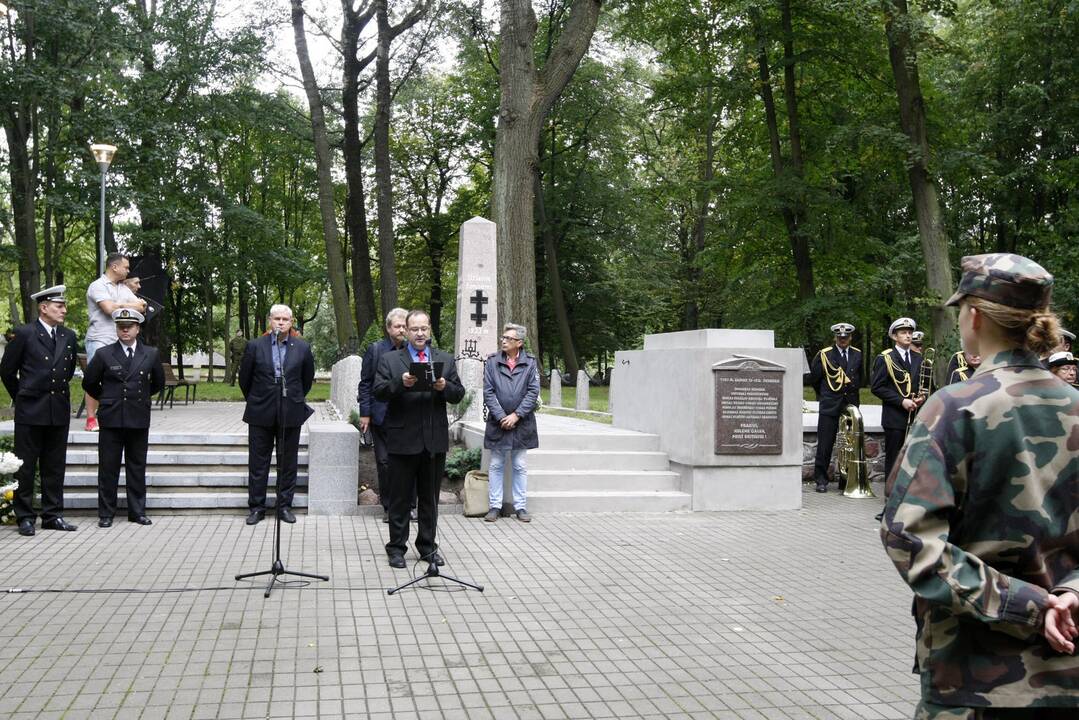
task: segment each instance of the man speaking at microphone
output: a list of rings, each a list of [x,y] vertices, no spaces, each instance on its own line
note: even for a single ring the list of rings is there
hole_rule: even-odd
[[[387,352],[380,358],[373,387],[375,397],[388,403],[383,425],[389,458],[389,474],[392,487],[389,511],[389,541],[386,546],[390,567],[406,568],[404,557],[409,535],[409,505],[414,493],[417,498],[418,524],[416,549],[421,558],[437,565],[445,564],[437,552],[436,535],[438,499],[448,444],[448,424],[446,404],[460,402],[466,394],[456,371],[453,355],[429,346],[430,321],[426,311],[412,310],[406,317],[407,344],[403,349]]]
[[[287,305],[274,304],[269,313],[270,331],[247,344],[240,364],[239,384],[246,402],[243,420],[249,427],[249,515],[245,523],[253,526],[264,518],[270,460],[276,443],[278,459],[278,475],[276,481],[276,505],[282,521],[295,523],[292,507],[296,480],[299,438],[302,425],[314,411],[304,402],[314,380],[314,359],[309,345],[292,330],[293,313]]]

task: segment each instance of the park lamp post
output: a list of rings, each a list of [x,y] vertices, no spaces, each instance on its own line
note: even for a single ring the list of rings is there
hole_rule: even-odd
[[[107,144],[91,144],[91,150],[101,172],[100,187],[100,227],[98,245],[99,274],[104,274],[105,252],[105,207],[106,175],[117,147]]]

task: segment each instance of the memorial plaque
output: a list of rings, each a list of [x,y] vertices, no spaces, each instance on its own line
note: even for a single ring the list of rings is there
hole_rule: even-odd
[[[781,454],[783,433],[783,392],[784,366],[762,359],[737,356],[713,365],[715,384],[715,454]]]

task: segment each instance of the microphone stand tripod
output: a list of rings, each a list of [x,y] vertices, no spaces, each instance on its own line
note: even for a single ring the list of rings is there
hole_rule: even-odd
[[[425,573],[397,587],[387,591],[387,595],[392,595],[425,579],[438,577],[478,591],[483,592],[483,586],[470,583],[451,576],[442,574],[434,561],[429,560],[428,566]],[[433,360],[433,352],[428,347],[428,368],[426,381],[431,384],[435,383]],[[435,499],[435,507],[437,513],[437,501],[440,488],[439,478],[433,478],[431,484]],[[434,389],[429,390],[431,404],[429,408],[429,415],[433,415],[435,402]],[[434,476],[435,473],[435,464],[432,460],[427,471]]]
[[[287,570],[284,565],[281,556],[281,508],[280,495],[278,494],[275,503],[275,521],[274,534],[275,556],[270,570],[235,575],[236,580],[267,575],[272,575],[264,593],[264,598],[268,598],[279,576],[286,575],[329,581],[329,576],[319,575]],[[287,393],[283,365],[280,381],[280,389],[277,395],[277,431],[276,438],[277,460],[277,483],[281,483],[282,471],[282,448],[284,440],[285,431],[283,423],[284,419],[284,399]],[[278,484],[277,491],[281,491]]]

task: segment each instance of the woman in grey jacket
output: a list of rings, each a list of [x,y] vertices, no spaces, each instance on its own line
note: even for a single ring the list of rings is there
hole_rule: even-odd
[[[504,327],[501,339],[501,351],[493,354],[486,361],[484,371],[484,401],[487,416],[483,446],[491,452],[489,475],[489,510],[484,519],[488,522],[496,522],[502,510],[504,469],[508,459],[512,469],[512,487],[514,514],[521,522],[530,522],[531,518],[526,508],[527,477],[526,450],[538,447],[538,437],[535,414],[540,388],[538,366],[535,357],[523,350],[526,333],[525,326],[508,323]]]

